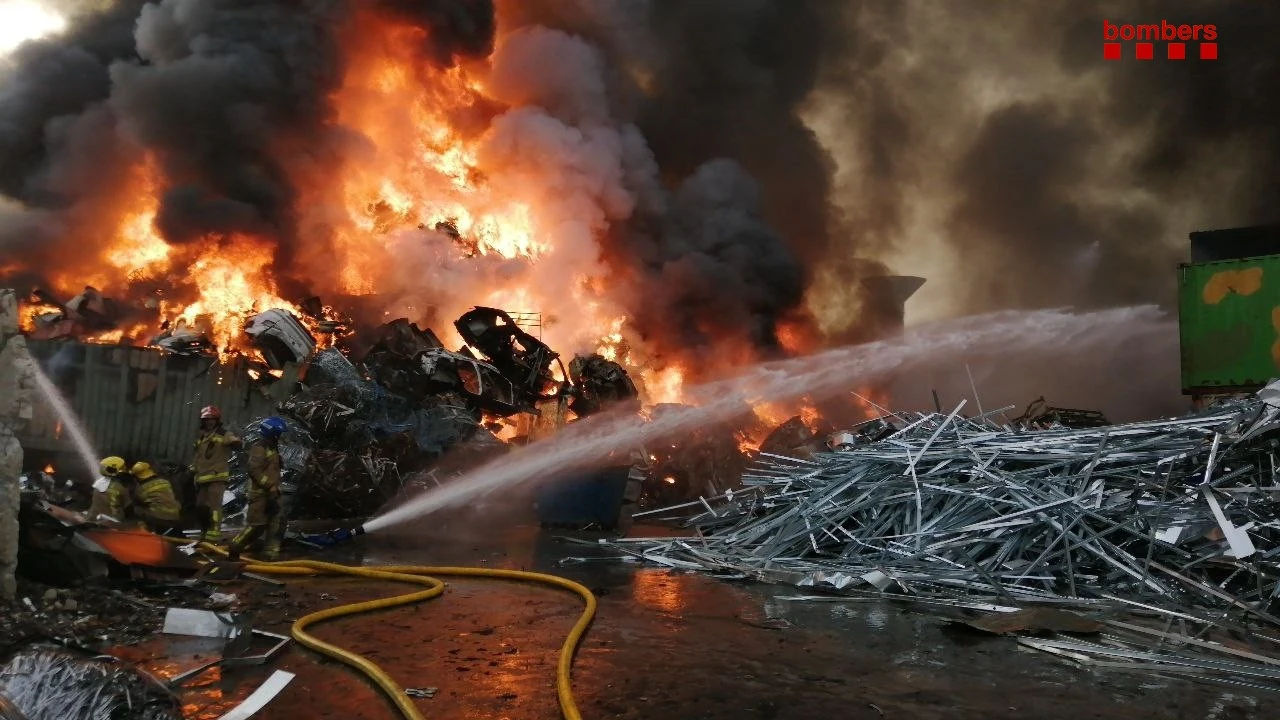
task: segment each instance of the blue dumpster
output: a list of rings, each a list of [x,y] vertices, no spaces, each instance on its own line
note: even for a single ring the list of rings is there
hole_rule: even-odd
[[[536,498],[536,503],[539,520],[543,525],[581,527],[596,525],[606,529],[614,529],[618,523],[631,466],[616,466],[569,475],[540,489]]]

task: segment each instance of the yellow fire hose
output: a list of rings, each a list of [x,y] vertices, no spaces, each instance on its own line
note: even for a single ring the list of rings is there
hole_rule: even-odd
[[[344,663],[364,674],[382,690],[406,720],[425,720],[403,688],[376,664],[361,656],[319,639],[306,631],[309,626],[331,619],[426,601],[441,596],[446,586],[434,576],[446,576],[492,578],[544,584],[576,593],[584,602],[584,609],[561,647],[556,678],[557,696],[564,720],[582,720],[572,693],[571,672],[574,655],[596,612],[596,598],[588,588],[576,582],[550,574],[504,569],[399,565],[393,566],[361,567],[311,560],[267,562],[246,558],[246,571],[264,574],[304,576],[331,574],[401,582],[425,586],[425,589],[401,595],[342,605],[311,613],[295,621],[291,629],[292,638],[306,647]],[[225,549],[201,542],[202,549],[225,555]]]

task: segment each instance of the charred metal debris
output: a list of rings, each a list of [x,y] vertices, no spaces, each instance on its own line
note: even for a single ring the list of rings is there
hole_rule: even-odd
[[[962,416],[963,402],[949,413],[888,415],[845,435],[834,450],[803,459],[764,453],[743,476],[744,487],[645,515],[682,524],[691,532],[682,538],[601,540],[623,556],[674,569],[793,585],[822,593],[793,599],[894,599],[945,613],[1002,615],[1048,608],[1077,612],[1099,621],[1093,637],[1021,637],[1019,643],[1091,667],[1144,671],[1275,689],[1280,676],[1280,505],[1277,458],[1280,449],[1280,386],[1279,382],[1251,398],[1228,401],[1183,418],[1075,430],[1047,419],[1033,428]]]
[[[640,410],[639,390],[623,366],[598,354],[576,356],[567,362],[539,337],[541,315],[484,307],[471,308],[452,323],[464,343],[451,350],[436,333],[401,318],[375,328],[360,328],[314,297],[290,309],[270,308],[244,317],[243,339],[255,352],[241,353],[248,375],[277,412],[292,421],[283,441],[286,495],[297,518],[344,519],[367,516],[410,484],[429,484],[514,445],[544,436],[574,417],[584,417],[624,403]],[[162,326],[160,334],[147,338],[131,336],[123,329],[148,325],[141,315],[157,309],[157,302],[144,309],[124,306],[87,287],[79,297],[63,304],[47,292],[35,291],[25,307],[25,330],[32,338],[61,338],[148,345],[168,354],[220,362],[211,327],[200,318]],[[636,474],[644,480],[640,507],[651,507],[722,491],[736,484],[746,461],[730,426],[710,428],[637,453]],[[245,508],[245,457],[235,458],[226,515],[232,519]],[[232,430],[252,439],[260,417]],[[182,467],[164,468],[180,481],[174,485],[183,492]]]
[[[563,423],[565,407],[583,416],[639,395],[624,368],[599,356],[575,357],[567,369],[552,349],[521,326],[537,323],[536,316],[477,306],[454,323],[465,344],[458,350],[449,350],[435,333],[401,318],[385,324],[368,336],[362,352],[336,347],[317,348],[306,328],[288,312],[273,309],[254,317],[246,329],[278,376],[297,380],[296,390],[279,402],[278,410],[293,421],[280,443],[285,469],[284,489],[294,517],[335,519],[368,516],[414,481],[424,484],[433,480],[426,472],[448,453],[454,459],[483,460],[508,447],[493,432],[507,428],[529,428],[548,415]],[[233,461],[231,515],[243,509],[247,476],[245,457]],[[249,422],[241,434],[252,440],[258,423]],[[517,442],[529,438],[526,432],[508,439]],[[295,373],[289,369],[294,361],[301,362]]]

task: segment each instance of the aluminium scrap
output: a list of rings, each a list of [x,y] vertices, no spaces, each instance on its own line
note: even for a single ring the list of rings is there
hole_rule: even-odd
[[[818,455],[810,461],[767,455],[744,476],[744,489],[684,505],[688,537],[619,540],[610,546],[625,555],[673,568],[729,574],[850,594],[890,594],[924,603],[988,603],[995,609],[1048,603],[1080,609],[1140,608],[1169,620],[1232,628],[1280,625],[1280,522],[1280,489],[1276,472],[1280,418],[1279,385],[1248,399],[1230,401],[1186,417],[1086,429],[1019,430],[960,415],[964,402],[949,414],[894,414],[896,432],[879,441]],[[1040,648],[1080,656],[1079,643],[1069,648]]]

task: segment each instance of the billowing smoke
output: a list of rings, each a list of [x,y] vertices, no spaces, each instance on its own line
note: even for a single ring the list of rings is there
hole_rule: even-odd
[[[514,1],[498,12],[487,0],[384,1],[369,5],[328,0],[283,4],[206,0],[118,3],[105,12],[80,15],[71,34],[22,49],[1,110],[20,128],[3,139],[5,192],[24,205],[0,240],[26,275],[74,256],[89,260],[113,243],[110,209],[130,204],[141,172],[159,202],[152,221],[178,267],[212,245],[247,237],[271,244],[273,279],[287,297],[374,289],[394,308],[419,307],[434,325],[472,304],[534,303],[558,330],[555,338],[573,351],[592,350],[603,329],[624,331],[640,341],[636,359],[667,364],[723,344],[737,348],[709,370],[778,352],[778,321],[799,308],[805,287],[804,259],[819,257],[827,236],[828,169],[815,138],[794,111],[814,75],[814,57],[794,69],[782,46],[808,32],[800,27],[788,38],[761,35],[777,9],[728,3],[693,13],[642,3],[562,5],[563,19]],[[461,178],[413,167],[423,139],[410,130],[422,122],[410,91],[398,109],[386,89],[386,58],[399,62],[401,88],[413,91],[413,72],[439,84],[439,70],[488,59],[482,96],[460,88],[434,110],[473,147],[477,166],[491,170],[462,205],[479,215],[513,199],[536,214],[538,262],[457,256],[448,228],[424,221],[425,210],[379,202],[372,212],[385,239],[357,254],[379,271],[373,288],[353,288],[333,254],[350,251],[349,234],[364,218],[350,216],[350,191],[331,177],[381,167],[420,181],[417,190],[458,228],[448,202]],[[738,26],[722,53],[685,51],[672,33],[694,37],[727,24]],[[583,302],[593,307],[592,318],[629,318],[623,329],[579,322]],[[746,78],[736,67],[762,39],[772,58],[750,63]],[[612,36],[566,20],[590,18],[610,24]],[[360,106],[377,104],[384,117],[362,123]],[[742,115],[755,117],[753,126],[721,133]],[[709,83],[726,106],[700,96]],[[504,289],[538,287],[537,297]],[[752,140],[763,133],[776,136],[766,146]],[[157,285],[138,272],[133,285]]]
[[[343,57],[335,32],[351,13],[348,3],[319,0],[285,4],[206,0],[120,1],[79,15],[67,36],[25,45],[12,57],[0,99],[0,189],[27,207],[0,230],[0,248],[23,260],[26,270],[63,264],[100,252],[110,241],[110,217],[102,207],[120,205],[121,182],[144,154],[156,165],[163,186],[151,189],[161,200],[154,226],[172,246],[212,241],[234,232],[271,241],[276,249],[277,278],[300,292],[305,284],[290,261],[299,250],[297,167],[335,161],[342,129],[334,127],[327,98],[342,79]],[[387,0],[371,4],[378,11],[418,27],[434,41],[421,43],[422,57],[446,65],[467,54],[484,56],[492,46],[492,3],[475,1],[409,3]]]
[[[1098,307],[1150,302],[1174,310],[1176,263],[1186,260],[1189,231],[1277,221],[1280,69],[1270,48],[1280,19],[1280,5],[1245,2],[1160,2],[1156,1],[1007,3],[978,14],[964,6],[922,1],[843,4],[844,28],[855,51],[825,68],[807,111],[837,163],[836,195],[863,253],[887,262],[895,271],[926,276],[930,281],[908,305],[908,319],[925,320],[1005,308]],[[1095,373],[1061,373],[1059,368],[1012,368],[984,379],[975,356],[974,368],[992,401],[1019,400],[1000,390],[1018,386],[1025,402],[1042,393],[1059,404],[1095,403],[1115,416],[1141,416],[1180,408],[1176,324],[1169,322],[1166,338],[1136,344],[1117,337],[1117,351],[1104,358],[1067,358],[1063,365],[1089,366]],[[1216,24],[1219,60],[1198,60],[1196,42],[1188,42],[1186,61],[1164,59],[1165,43],[1155,43],[1155,61],[1136,61],[1133,42],[1125,43],[1125,60],[1103,60],[1102,22]],[[944,395],[970,394],[963,367],[902,383],[913,405],[931,404],[928,384],[944,385]],[[839,285],[827,284],[822,302],[832,303]]]
[[[1131,0],[1002,4],[978,14],[965,6],[919,0],[707,0],[695,3],[655,0],[301,0],[287,4],[224,0],[122,0],[80,11],[60,38],[27,44],[8,60],[0,101],[0,276],[22,285],[69,280],[48,268],[102,265],[124,208],[135,214],[140,181],[159,202],[152,223],[169,247],[170,274],[208,247],[245,237],[270,246],[272,276],[284,296],[378,293],[390,313],[412,310],[437,327],[473,303],[542,311],[549,341],[568,353],[592,349],[602,330],[623,331],[641,361],[712,371],[792,349],[796,337],[818,333],[827,344],[868,338],[891,312],[861,292],[860,278],[889,272],[926,276],[929,282],[908,306],[908,320],[930,320],[994,309],[1174,302],[1174,270],[1192,229],[1269,221],[1279,185],[1278,70],[1269,46],[1280,8],[1267,3]],[[1221,59],[1174,61],[1102,60],[1102,19],[1120,23],[1215,23]],[[1167,411],[1177,403],[1176,355],[1120,342],[1114,362],[1151,368],[1107,400],[1130,415]],[[1062,374],[1051,368],[1016,368],[1016,387],[1070,397]],[[135,290],[183,280],[122,271]],[[624,317],[626,326],[601,328],[599,320]]]
[[[959,6],[924,2],[869,2],[845,8],[848,33],[873,48],[831,67],[811,106],[846,177],[840,200],[851,216],[866,220],[883,257],[897,264],[915,263],[930,280],[919,299],[931,317],[1012,307],[1097,306],[1149,301],[1172,306],[1176,263],[1185,258],[1189,230],[1274,221],[1280,129],[1275,122],[1280,71],[1269,48],[1280,7],[1248,2],[1061,2],[1008,5],[980,17]],[[1123,61],[1102,60],[1102,20],[1121,23],[1217,24],[1220,60],[1201,62],[1191,41],[1186,61],[1165,60],[1163,43],[1156,43],[1155,61],[1134,61],[1132,42]]]

